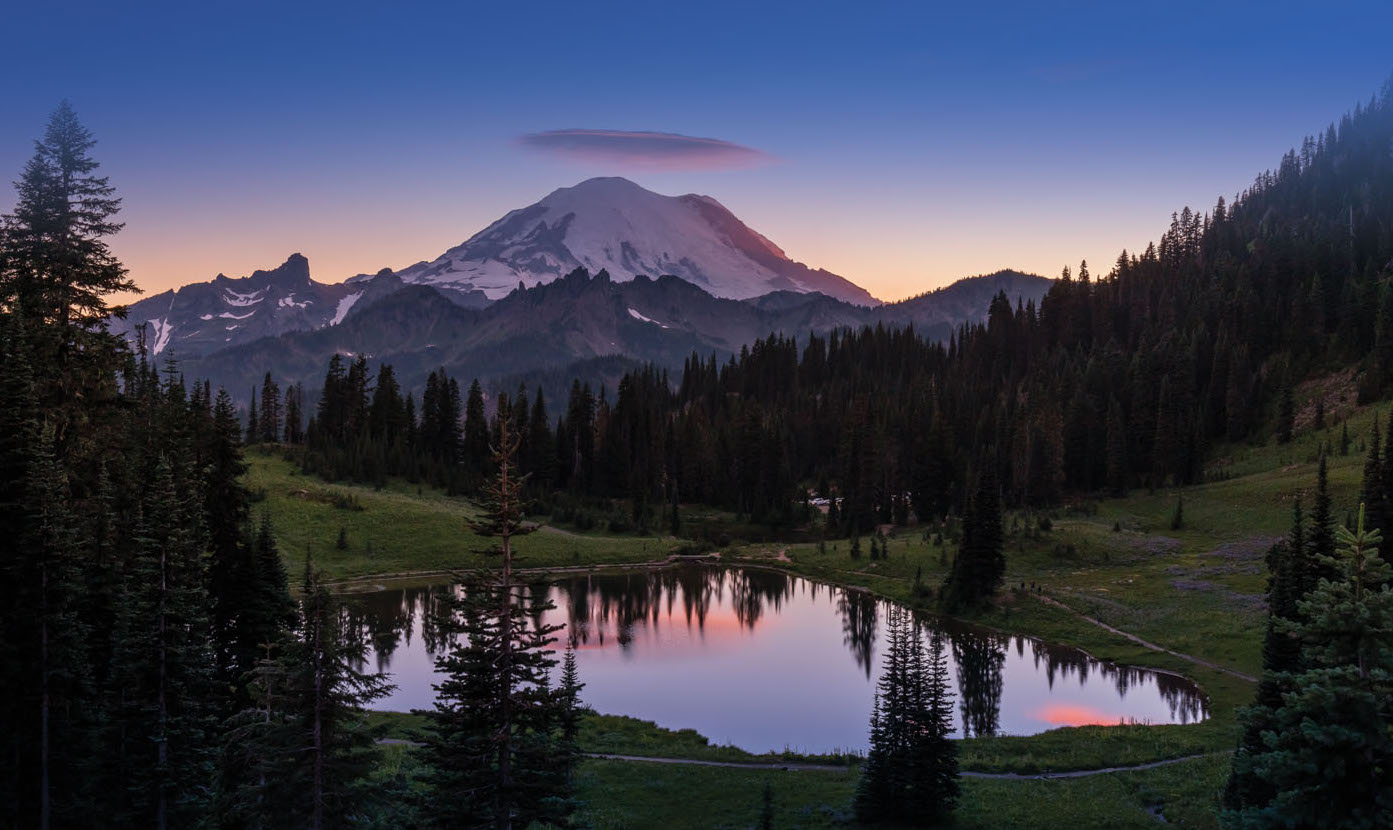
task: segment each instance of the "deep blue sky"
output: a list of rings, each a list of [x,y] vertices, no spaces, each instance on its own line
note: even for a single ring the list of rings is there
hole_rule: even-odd
[[[723,3],[301,4],[213,3],[85,5],[11,2],[0,57],[0,173],[14,180],[53,105],[67,96],[101,141],[95,153],[127,201],[116,249],[147,290],[275,265],[292,251],[304,251],[320,281],[434,257],[507,211],[591,175],[623,174],[658,192],[711,194],[797,259],[835,271],[892,300],[960,277],[1009,266],[1053,275],[1086,257],[1099,272],[1124,248],[1142,248],[1185,203],[1207,209],[1220,194],[1232,197],[1287,149],[1375,92],[1393,70],[1393,3],[1111,3],[1013,4]],[[763,151],[772,162],[742,169],[656,171],[540,154],[519,144],[519,135],[564,128],[657,131],[721,139]]]

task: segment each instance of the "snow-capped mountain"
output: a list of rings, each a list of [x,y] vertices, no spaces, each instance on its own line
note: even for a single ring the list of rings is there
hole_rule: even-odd
[[[572,187],[558,189],[531,206],[514,210],[433,261],[418,263],[397,272],[404,282],[482,291],[490,300],[499,300],[521,285],[531,287],[557,279],[582,266],[592,273],[607,271],[616,282],[628,281],[637,276],[677,276],[720,298],[747,299],[778,291],[817,292],[858,305],[878,305],[878,301],[863,289],[841,276],[791,260],[778,246],[744,224],[713,197],[698,195],[666,196],[651,192],[622,177],[592,178]]]

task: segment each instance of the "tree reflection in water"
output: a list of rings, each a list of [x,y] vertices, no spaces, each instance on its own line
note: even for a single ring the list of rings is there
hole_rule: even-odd
[[[963,631],[952,636],[952,651],[957,670],[961,715],[961,737],[978,737],[995,735],[999,728],[1001,699],[1003,686],[1002,672],[1006,656],[1005,650],[1006,638],[992,633],[974,633]]]
[[[745,647],[764,625],[792,608],[790,620],[768,623],[788,632],[785,622],[820,627],[827,614],[840,623],[842,645],[868,691],[878,668],[877,639],[888,605],[868,592],[827,586],[771,570],[689,566],[618,573],[586,573],[528,586],[531,593],[549,593],[566,625],[565,639],[579,649],[615,649],[629,655],[643,642],[645,655],[660,647],[668,660],[680,659],[683,649],[704,649],[708,655]],[[1205,699],[1189,681],[1177,675],[1098,662],[1079,650],[978,628],[954,620],[925,616],[921,622],[948,635],[960,702],[958,734],[968,737],[1090,723],[1116,723],[1130,719],[1117,712],[1141,712],[1137,720],[1161,719],[1159,710],[1169,708],[1169,723],[1191,723],[1207,716]],[[393,660],[403,653],[421,651],[433,657],[445,647],[434,613],[448,585],[375,591],[351,596],[345,606],[346,629],[371,648],[376,670],[390,671]],[[783,656],[807,653],[810,663],[796,667],[801,683],[816,682],[818,672],[834,671],[822,634],[783,634],[792,638]],[[1002,718],[1003,695],[1018,681],[1031,690],[1012,698],[1012,717]],[[1134,705],[1123,702],[1138,687],[1146,687],[1145,697]],[[757,661],[739,668],[753,672],[770,669]],[[1077,684],[1079,692],[1059,696],[1063,684]],[[1099,696],[1097,684],[1112,688],[1116,695]],[[424,657],[401,665],[430,665]],[[1158,697],[1164,706],[1145,703]],[[864,713],[850,713],[864,723]]]
[[[840,590],[837,600],[838,609],[841,615],[844,640],[856,663],[864,672],[866,677],[870,679],[874,664],[874,645],[878,629],[878,614],[880,602],[869,592],[850,590]]]

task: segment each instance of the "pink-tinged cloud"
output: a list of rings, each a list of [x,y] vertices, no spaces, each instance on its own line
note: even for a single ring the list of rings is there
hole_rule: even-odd
[[[721,140],[658,132],[587,129],[563,129],[523,135],[517,141],[527,148],[585,162],[599,163],[651,170],[706,170],[744,168],[771,162],[772,158],[760,150]]]

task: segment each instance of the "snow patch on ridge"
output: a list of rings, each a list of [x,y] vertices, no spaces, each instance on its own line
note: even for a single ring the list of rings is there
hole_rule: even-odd
[[[246,294],[242,294],[225,288],[226,295],[222,298],[227,304],[235,306],[246,306],[255,304],[261,302],[266,289],[263,288]]]
[[[242,320],[252,316],[256,312],[254,310],[242,315],[237,315],[230,312],[224,312],[217,316],[228,319]]]
[[[336,308],[335,315],[328,324],[330,326],[337,325],[342,321],[353,306],[361,297],[364,292],[360,291],[344,297],[340,300]]]
[[[279,307],[286,307],[305,308],[313,301],[294,302],[294,292],[285,297],[280,299],[278,303]]]
[[[152,354],[159,354],[167,345],[171,336],[174,326],[168,323],[166,318],[160,318],[147,321],[154,328],[154,341],[151,347]]]
[[[628,312],[631,317],[640,321],[653,324],[665,329],[670,327],[668,326],[645,316],[633,308],[627,308]]]

